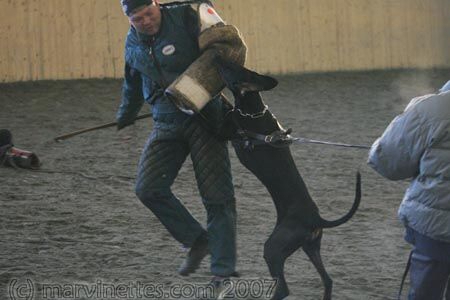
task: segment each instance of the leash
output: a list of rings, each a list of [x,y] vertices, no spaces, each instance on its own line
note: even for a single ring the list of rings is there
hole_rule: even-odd
[[[265,145],[276,147],[283,147],[288,146],[292,144],[317,144],[334,146],[351,148],[364,149],[369,149],[372,147],[365,145],[360,145],[341,143],[326,141],[317,140],[291,136],[292,129],[275,131],[269,135],[265,135],[256,133],[242,129],[239,129],[238,132],[239,135],[246,145],[252,144],[252,146]]]
[[[286,130],[282,129],[275,131],[268,135],[261,134],[246,130],[241,127],[237,118],[236,114],[239,114],[241,117],[255,119],[261,118],[270,112],[267,105],[264,105],[263,109],[259,112],[251,114],[245,113],[240,109],[235,107],[229,112],[233,113],[233,120],[238,129],[237,133],[243,143],[244,147],[251,150],[254,146],[265,145],[269,145],[275,147],[285,147],[294,144],[317,144],[360,149],[369,149],[372,147],[365,145],[359,145],[326,141],[291,136],[292,130],[291,128]],[[235,139],[236,143],[240,140]]]
[[[403,275],[399,290],[397,299],[400,300],[401,300],[401,296],[404,284],[408,273],[410,269],[413,252],[412,250],[409,255],[408,261]]]
[[[316,140],[303,138],[295,137],[291,137],[293,143],[299,144],[303,144],[307,143],[316,144],[329,145],[333,146],[344,147],[362,149],[369,149],[372,147],[365,145],[358,145],[342,143],[333,142]]]

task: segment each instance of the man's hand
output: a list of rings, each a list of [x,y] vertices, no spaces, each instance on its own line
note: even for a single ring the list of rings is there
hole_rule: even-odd
[[[134,124],[136,120],[147,119],[145,118],[149,118],[153,115],[151,113],[147,113],[139,116],[134,116],[136,115],[130,116],[126,115],[118,114],[118,117],[116,119],[117,126],[117,130],[120,130],[130,125],[132,125]]]

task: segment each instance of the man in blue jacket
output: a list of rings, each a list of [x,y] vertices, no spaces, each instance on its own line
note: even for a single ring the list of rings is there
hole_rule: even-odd
[[[398,214],[406,229],[405,239],[414,246],[411,258],[411,267],[409,300],[442,300],[445,289],[450,279],[450,81],[436,94],[427,95],[413,99],[402,114],[395,118],[380,138],[373,144],[369,156],[369,165],[386,178],[393,180],[413,178],[400,206]],[[450,299],[450,293],[448,289],[446,299]]]
[[[223,84],[216,80],[220,76],[213,71],[212,57],[220,52],[225,58],[244,64],[246,47],[235,28],[224,23],[209,3],[202,1],[179,2],[160,4],[155,0],[120,0],[131,25],[125,44],[125,76],[121,103],[117,116],[119,130],[133,123],[144,102],[152,104],[153,128],[139,161],[136,191],[137,196],[158,218],[174,238],[190,250],[178,272],[182,275],[188,275],[196,270],[205,256],[211,253],[211,272],[215,277],[227,277],[235,274],[236,254],[236,209],[227,144],[216,136],[213,129],[218,126],[223,116],[224,103],[218,94]],[[189,212],[177,197],[171,192],[171,187],[184,161],[189,154],[193,163],[198,188],[207,212],[207,228],[203,227]],[[184,112],[195,112],[180,105],[179,94],[193,102],[203,102],[194,116]]]

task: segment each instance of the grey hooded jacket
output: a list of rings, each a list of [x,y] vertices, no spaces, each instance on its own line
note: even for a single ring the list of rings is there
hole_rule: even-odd
[[[399,180],[412,178],[412,182],[407,190],[398,212],[399,217],[404,224],[421,234],[435,240],[450,243],[450,91],[442,88],[440,93],[428,95],[416,98],[411,101],[403,113],[394,119],[383,134],[373,145],[370,151],[368,162],[370,166],[383,176],[392,180]]]

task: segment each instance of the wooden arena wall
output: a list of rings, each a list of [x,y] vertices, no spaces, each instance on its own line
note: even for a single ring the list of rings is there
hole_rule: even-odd
[[[419,68],[450,67],[450,0],[444,0],[214,0],[216,8],[226,21],[239,27],[249,47],[248,66],[261,72],[278,73],[292,73],[403,68]],[[123,67],[123,45],[128,23],[121,10],[118,0],[0,0],[0,82],[25,81],[29,80],[122,77]]]

